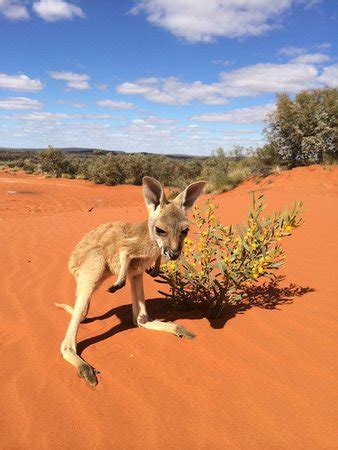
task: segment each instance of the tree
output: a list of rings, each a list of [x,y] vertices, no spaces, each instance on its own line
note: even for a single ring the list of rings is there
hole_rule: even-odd
[[[268,125],[265,131],[270,145],[276,150],[279,162],[286,164],[290,168],[298,166],[322,162],[337,158],[337,127],[338,105],[338,89],[325,88],[300,92],[293,101],[286,93],[277,95],[276,110],[268,118]]]
[[[48,149],[39,153],[39,160],[41,168],[44,172],[52,173],[51,174],[56,177],[61,177],[65,166],[66,158],[65,154],[60,150],[56,149],[51,146],[50,145]]]
[[[211,158],[207,161],[203,171],[202,177],[208,178],[214,190],[219,191],[223,191],[227,183],[227,176],[228,174],[230,161],[223,148],[217,148],[213,153]]]
[[[120,160],[119,156],[108,154],[105,156],[97,156],[88,167],[88,178],[98,184],[114,185],[123,183],[125,180],[125,174],[123,168],[122,162]]]

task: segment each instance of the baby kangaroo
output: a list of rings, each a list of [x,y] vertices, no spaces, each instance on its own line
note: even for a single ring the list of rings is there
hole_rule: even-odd
[[[201,181],[192,183],[171,202],[167,200],[161,184],[156,180],[150,177],[143,177],[143,186],[145,201],[148,211],[148,221],[138,224],[133,224],[118,222],[104,224],[86,234],[78,244],[71,255],[69,263],[69,270],[74,275],[77,285],[75,305],[73,309],[70,305],[56,303],[57,306],[69,312],[72,316],[64,339],[61,345],[61,352],[65,360],[77,368],[79,376],[83,378],[91,385],[95,386],[97,382],[96,372],[90,365],[77,355],[77,334],[80,322],[85,319],[89,308],[91,296],[99,282],[111,273],[117,276],[117,281],[107,290],[112,293],[125,286],[127,276],[130,280],[133,317],[134,325],[153,330],[167,331],[181,337],[195,337],[183,327],[169,322],[151,321],[147,315],[143,287],[143,275],[144,271],[155,277],[159,273],[161,254],[174,261],[179,257],[189,230],[189,223],[187,217],[187,213],[202,192],[205,182]]]

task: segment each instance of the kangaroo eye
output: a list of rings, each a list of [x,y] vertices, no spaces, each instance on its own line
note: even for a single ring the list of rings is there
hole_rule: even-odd
[[[182,229],[181,233],[183,236],[187,236],[188,232],[189,232],[189,228],[187,228],[183,230]]]
[[[163,236],[167,234],[166,231],[163,230],[163,229],[156,227],[155,226],[156,233],[161,236]]]

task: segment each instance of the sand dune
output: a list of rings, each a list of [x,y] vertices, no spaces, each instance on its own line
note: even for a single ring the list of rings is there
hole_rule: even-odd
[[[240,314],[228,313],[228,320],[211,323],[197,314],[174,312],[157,292],[158,285],[147,275],[145,288],[151,315],[177,321],[198,335],[195,340],[180,340],[172,335],[133,328],[128,287],[113,295],[106,292],[110,279],[95,293],[87,323],[80,325],[79,348],[85,359],[100,371],[98,387],[92,389],[76,376],[76,371],[61,358],[58,351],[69,320],[68,315],[54,307],[55,301],[73,304],[74,282],[67,270],[67,261],[71,250],[84,233],[101,223],[115,220],[139,221],[146,217],[141,188],[131,186],[96,186],[84,181],[44,179],[31,176],[2,174],[0,179],[1,281],[1,406],[1,448],[10,449],[81,448],[107,449],[338,449],[337,322],[337,224],[338,168],[308,167],[265,178],[259,185],[251,181],[228,193],[217,196],[214,201],[220,205],[219,214],[225,223],[241,222],[249,205],[248,191],[253,189],[265,192],[268,209],[289,206],[295,199],[305,202],[305,225],[286,241],[287,265],[282,269],[284,290],[275,293],[280,304],[276,309],[253,308]]]

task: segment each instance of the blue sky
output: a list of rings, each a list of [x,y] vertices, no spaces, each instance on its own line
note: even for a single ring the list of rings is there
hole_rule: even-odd
[[[0,147],[44,147],[51,145],[58,147],[90,147],[137,152],[178,153],[207,155],[220,146],[229,151],[234,145],[257,146],[264,142],[262,131],[266,114],[272,111],[276,92],[287,92],[293,95],[303,89],[338,85],[337,30],[337,1],[261,0],[148,0],[141,1],[110,0],[0,0]]]

